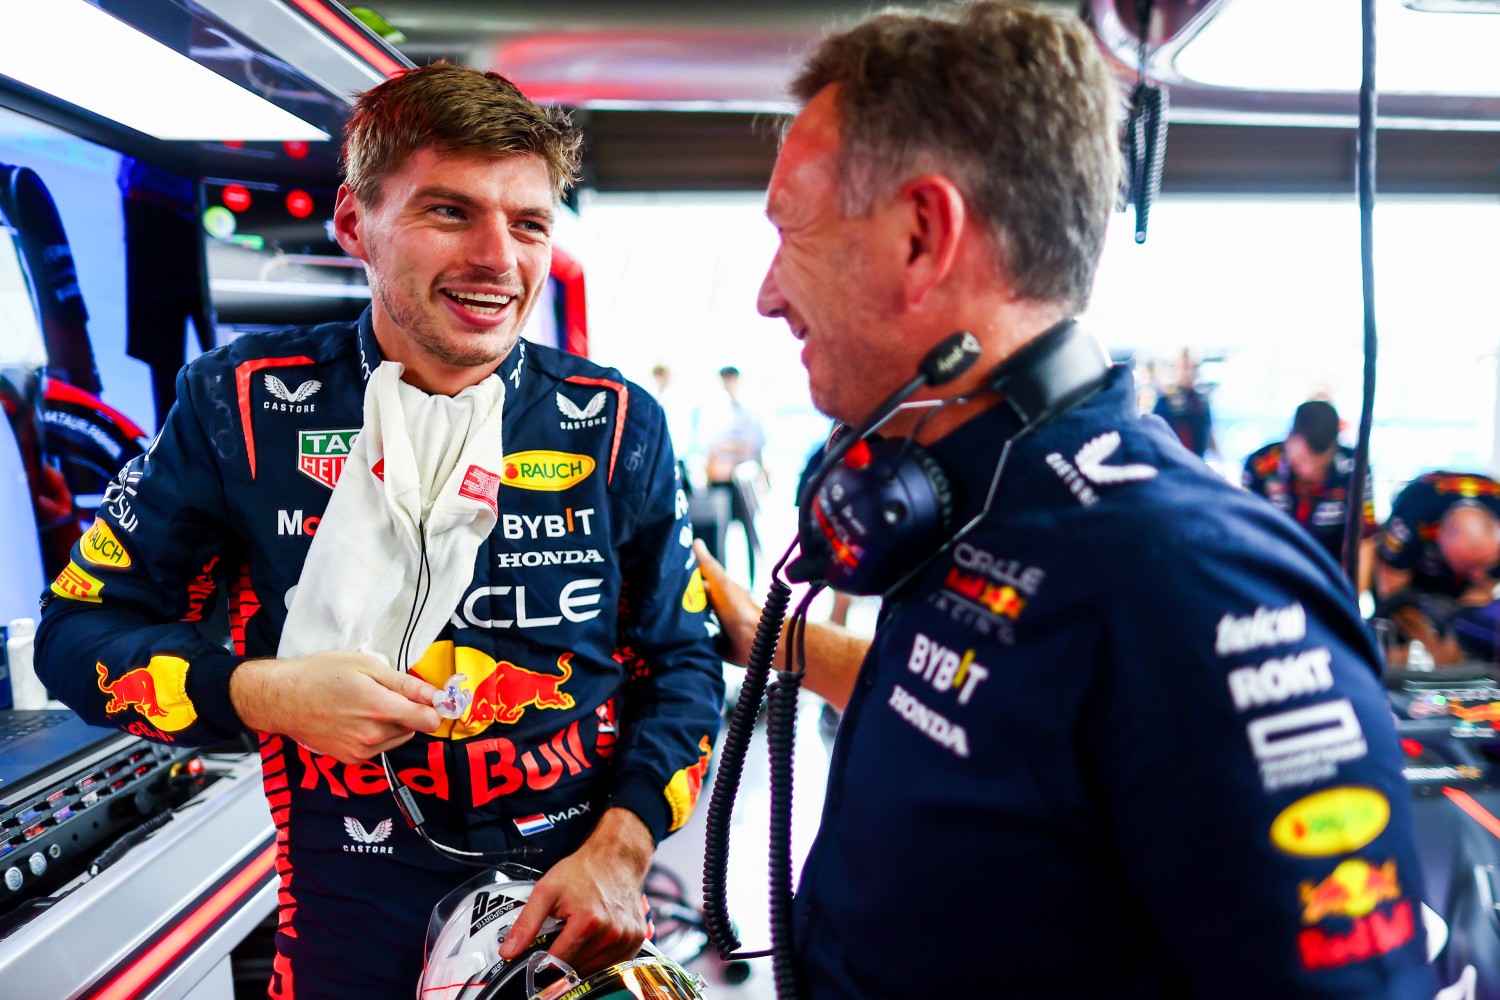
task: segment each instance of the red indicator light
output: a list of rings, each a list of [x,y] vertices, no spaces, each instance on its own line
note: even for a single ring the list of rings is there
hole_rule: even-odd
[[[245,144],[244,140],[224,140],[221,144],[227,148],[238,150],[244,148]]]
[[[222,194],[222,200],[224,205],[233,211],[241,212],[249,208],[251,203],[251,195],[247,188],[238,184],[232,184],[225,187]]]
[[[187,772],[193,776],[202,775],[205,771],[205,766],[203,762],[200,758],[194,758],[187,763]]]
[[[292,216],[298,219],[304,219],[311,215],[314,205],[310,195],[298,188],[288,193],[285,200],[286,209]]]
[[[1420,757],[1424,749],[1422,744],[1416,740],[1408,738],[1402,738],[1400,741],[1403,751],[1410,757]]]
[[[852,446],[846,455],[845,462],[848,467],[858,470],[866,468],[870,463],[872,458],[871,451],[866,441],[862,440]]]
[[[283,148],[287,155],[294,159],[301,159],[307,157],[309,150],[309,145],[306,141],[298,140],[291,140],[283,142]]]

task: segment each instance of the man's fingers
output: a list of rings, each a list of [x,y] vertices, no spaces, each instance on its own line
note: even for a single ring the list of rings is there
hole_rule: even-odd
[[[438,689],[416,675],[387,668],[369,672],[372,676],[384,686],[417,704],[431,705],[434,696],[438,693]]]
[[[433,706],[433,699],[439,692],[434,686],[414,675],[387,669],[371,670],[369,675],[390,690],[401,696],[401,700],[393,700],[389,710],[390,720],[414,731],[429,732],[435,731],[442,724],[442,719]]]
[[[517,958],[535,938],[550,912],[554,900],[543,879],[534,887],[529,898],[501,946],[499,955],[507,960]]]

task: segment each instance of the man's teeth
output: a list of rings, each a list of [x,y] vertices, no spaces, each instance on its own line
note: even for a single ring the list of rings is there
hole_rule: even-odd
[[[495,314],[512,301],[513,296],[488,293],[457,293],[444,290],[444,294],[463,305],[472,311],[482,315]]]

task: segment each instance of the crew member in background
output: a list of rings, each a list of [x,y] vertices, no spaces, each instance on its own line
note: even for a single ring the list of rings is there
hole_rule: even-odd
[[[584,971],[634,956],[647,930],[641,888],[656,842],[689,817],[723,705],[721,664],[708,644],[702,598],[665,422],[653,399],[609,368],[517,339],[548,278],[558,198],[576,174],[580,136],[561,112],[536,106],[501,76],[438,63],[385,81],[358,99],[345,131],[345,172],[332,223],[341,246],[366,264],[373,303],[358,321],[244,336],[191,362],[177,379],[177,400],[150,452],[123,468],[48,597],[36,643],[37,673],[86,720],[176,745],[203,745],[257,732],[278,846],[279,918],[271,996],[296,1000],[411,997],[422,969],[424,933],[434,904],[475,872],[435,846],[547,868],[507,941],[509,958],[532,940],[547,913],[567,921],[550,949]],[[218,583],[231,583],[235,653],[199,631]],[[410,792],[424,819],[403,822],[387,774]]]
[[[1302,526],[1335,561],[1342,563],[1347,499],[1356,453],[1336,441],[1341,424],[1335,407],[1323,400],[1308,400],[1297,407],[1290,432],[1284,441],[1271,443],[1251,454],[1245,462],[1242,482],[1246,489],[1268,500]],[[1374,520],[1371,478],[1367,475],[1364,490],[1358,568],[1359,593],[1370,590],[1374,555],[1374,537],[1378,530]]]
[[[758,512],[759,488],[764,479],[762,456],[766,438],[763,426],[758,416],[739,397],[740,371],[732,365],[718,371],[725,396],[714,406],[706,407],[700,417],[699,432],[704,441],[706,454],[706,475],[710,490],[728,496],[729,524],[740,523],[745,533],[748,568],[747,582],[753,583],[759,542],[755,521]],[[714,551],[715,558],[724,559],[725,553]]]
[[[1213,434],[1211,408],[1207,394],[1199,389],[1197,383],[1198,365],[1190,351],[1184,347],[1173,363],[1174,381],[1159,395],[1153,412],[1168,423],[1183,445],[1201,459],[1211,450],[1217,453],[1218,449]]]
[[[1421,913],[1422,890],[1399,747],[1378,675],[1378,657],[1345,580],[1293,523],[1207,469],[1154,417],[1140,418],[1128,369],[1109,369],[1102,347],[1088,397],[1020,438],[1018,412],[987,387],[994,369],[1042,336],[1078,337],[1068,321],[1085,307],[1118,191],[1120,90],[1094,39],[1077,20],[1007,3],[979,2],[919,12],[887,12],[822,40],[790,88],[803,107],[786,133],[769,186],[768,215],[781,237],[757,303],[799,340],[815,405],[850,426],[870,420],[943,340],[967,330],[982,350],[973,368],[910,398],[940,406],[899,410],[880,433],[921,443],[952,486],[954,528],[980,520],[950,546],[910,556],[911,582],[888,594],[873,642],[821,623],[808,628],[806,687],[846,709],[833,749],[823,815],[796,892],[794,941],[806,997],[1327,998],[1431,1000]],[[712,598],[738,663],[747,655],[757,611],[750,597],[705,560]],[[1002,449],[1008,456],[991,508],[985,503]]]
[[[1392,513],[1379,537],[1376,579],[1379,598],[1377,613],[1394,620],[1405,639],[1422,642],[1438,666],[1452,666],[1465,658],[1464,649],[1451,629],[1459,609],[1488,606],[1492,598],[1500,562],[1500,484],[1485,474],[1439,471],[1418,476],[1403,489],[1392,504]]]

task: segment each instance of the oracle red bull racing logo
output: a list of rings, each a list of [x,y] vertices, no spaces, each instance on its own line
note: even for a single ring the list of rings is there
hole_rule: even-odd
[[[513,725],[520,722],[528,710],[565,710],[575,707],[575,699],[562,688],[572,676],[572,652],[561,653],[556,660],[557,673],[531,669],[506,660],[495,660],[482,652],[468,647],[455,647],[451,640],[433,644],[411,671],[438,687],[447,688],[456,704],[465,708],[458,719],[445,721],[432,735],[454,739],[462,739],[478,734],[493,724]]]
[[[166,732],[177,732],[196,722],[197,712],[185,691],[185,682],[189,663],[185,660],[171,655],[156,655],[146,665],[128,670],[111,681],[108,668],[101,662],[96,663],[98,689],[109,697],[105,707],[106,714],[115,715],[133,709],[151,726]],[[161,737],[159,733],[140,731],[139,735]]]

